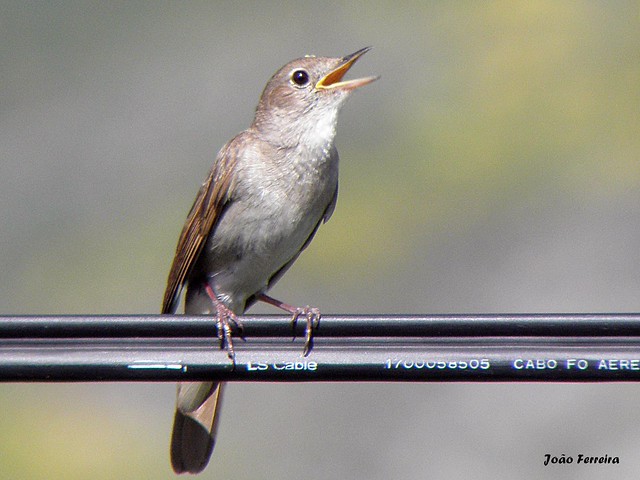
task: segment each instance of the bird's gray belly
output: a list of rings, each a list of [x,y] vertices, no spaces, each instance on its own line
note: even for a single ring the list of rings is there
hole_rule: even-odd
[[[270,205],[253,206],[244,202],[236,202],[229,205],[220,221],[208,239],[203,252],[202,264],[209,282],[219,299],[235,311],[242,311],[248,298],[265,290],[270,277],[292,259],[300,250],[313,231],[321,217],[324,209],[320,208],[303,211],[283,203],[279,204],[275,202]]]

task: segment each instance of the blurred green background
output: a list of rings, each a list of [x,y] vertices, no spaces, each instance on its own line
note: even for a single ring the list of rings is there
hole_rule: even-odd
[[[220,145],[249,125],[263,84],[282,64],[307,53],[338,57],[373,44],[350,77],[381,74],[381,80],[357,92],[342,111],[337,141],[341,156],[341,192],[335,215],[272,293],[291,303],[317,305],[324,313],[639,312],[640,306],[640,10],[638,2],[212,2],[0,2],[0,313],[158,313],[170,261],[187,211]],[[233,384],[228,390],[216,452],[202,479],[355,479],[636,478],[640,467],[640,385],[632,384]],[[168,446],[175,391],[174,384],[0,384],[0,479],[169,479]],[[620,456],[620,466],[543,467],[544,453]]]

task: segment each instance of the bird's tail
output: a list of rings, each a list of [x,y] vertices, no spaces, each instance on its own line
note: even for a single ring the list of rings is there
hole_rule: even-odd
[[[224,382],[185,382],[178,384],[177,403],[171,441],[171,459],[173,470],[177,473],[199,473],[206,467],[214,447]]]

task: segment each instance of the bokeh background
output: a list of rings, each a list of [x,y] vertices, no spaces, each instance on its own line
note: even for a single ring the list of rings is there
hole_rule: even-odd
[[[374,46],[349,75],[381,74],[381,80],[357,92],[342,111],[337,140],[342,159],[340,197],[335,215],[272,293],[292,303],[317,305],[326,313],[639,312],[640,308],[640,11],[638,2],[537,2],[96,2],[0,1],[0,314],[158,313],[168,269],[185,216],[219,146],[250,123],[261,90],[272,73],[289,60],[309,53],[339,57],[368,45]],[[636,479],[640,470],[640,384],[248,384],[228,388],[217,449],[203,478],[220,479],[567,479]],[[0,479],[171,479],[168,446],[175,392],[174,384],[0,384]],[[620,466],[543,467],[544,453],[618,455]]]

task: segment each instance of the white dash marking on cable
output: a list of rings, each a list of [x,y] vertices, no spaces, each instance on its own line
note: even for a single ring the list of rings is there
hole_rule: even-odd
[[[132,369],[159,369],[176,370],[180,370],[185,367],[181,364],[175,364],[153,363],[149,363],[142,362],[138,363],[127,365],[127,368]]]

